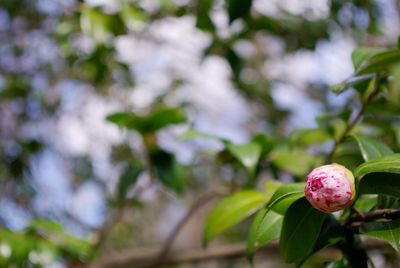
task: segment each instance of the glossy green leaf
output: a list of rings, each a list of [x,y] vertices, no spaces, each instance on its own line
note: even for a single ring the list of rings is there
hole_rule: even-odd
[[[248,15],[250,12],[252,4],[252,0],[226,0],[227,7],[229,18],[229,22],[231,23],[235,20],[239,18],[242,18]]]
[[[400,174],[400,154],[394,154],[386,156],[380,157],[362,164],[358,167],[357,168],[354,173],[355,177],[361,178],[362,177],[370,173],[381,172],[393,173]]]
[[[345,228],[332,214],[328,214],[325,218],[319,235],[317,240],[307,254],[300,259],[296,263],[296,267],[300,268],[306,260],[314,254],[314,253],[327,246],[336,244],[339,241],[344,238],[345,234]]]
[[[284,215],[289,207],[296,201],[304,196],[304,183],[291,183],[289,184],[285,184],[281,186],[277,189],[269,200],[264,209],[260,211],[256,218],[253,222],[251,228],[251,235],[252,239],[257,239],[258,234],[265,232],[263,230],[269,226],[264,226],[264,222],[269,222],[270,217],[274,217],[269,215],[271,214],[276,215],[275,211],[281,215]],[[251,253],[254,251],[250,247],[248,256],[251,257]],[[273,234],[268,232],[271,236],[265,238],[270,238]],[[256,244],[252,246],[256,249]],[[273,227],[276,228],[276,226]],[[264,240],[267,241],[267,239]]]
[[[380,142],[373,138],[369,137],[361,136],[357,135],[353,135],[353,136],[357,142],[360,149],[362,155],[365,161],[369,161],[386,155],[390,155],[394,153],[393,152],[386,144]]]
[[[354,68],[354,69],[358,69],[362,63],[374,56],[383,52],[385,52],[385,49],[378,48],[364,47],[360,47],[353,51],[352,56],[352,61]]]
[[[379,222],[375,222],[363,223],[360,228],[360,232],[363,234],[384,240],[388,242],[396,251],[400,251],[400,220],[393,220],[395,221]]]
[[[321,230],[321,228],[327,214],[325,214],[313,208],[306,198],[301,198],[292,204],[286,212],[283,222],[280,240],[280,251],[284,260],[289,263],[296,262],[306,255],[316,242]]]
[[[267,209],[261,209],[257,214],[250,228],[247,244],[247,257],[251,260],[253,255],[258,249],[279,238],[281,230],[283,220],[283,216],[272,211],[267,214]]]
[[[159,130],[170,125],[183,123],[186,121],[186,117],[182,110],[178,108],[164,108],[162,109],[158,109],[154,111],[150,114],[146,116],[140,116],[133,113],[125,112],[119,113],[115,113],[107,116],[107,120],[121,127],[124,127],[131,130],[135,130],[142,134],[154,132]]]
[[[396,50],[387,51],[377,54],[373,56],[366,61],[357,69],[356,74],[359,75],[378,72],[383,70],[387,70],[392,65],[400,62],[400,49],[394,49]]]
[[[183,193],[184,183],[183,168],[176,160],[174,155],[168,152],[158,149],[157,150],[150,152],[150,160],[155,170],[158,179],[166,186],[174,190],[178,193]]]
[[[268,198],[266,195],[257,191],[248,190],[236,193],[221,200],[212,210],[209,215],[207,219],[205,228],[204,232],[203,241],[205,245],[212,239],[219,234],[229,228],[235,225],[249,216],[255,212],[264,205]]]
[[[282,186],[283,186],[283,183],[279,181],[269,179],[264,182],[264,190],[267,195],[272,197],[275,192]]]
[[[273,150],[270,154],[270,158],[273,163],[279,167],[297,176],[302,176],[306,174],[309,170],[316,166],[322,165],[322,160],[320,157],[314,156],[307,151],[299,148],[294,149],[282,148],[278,148]]]
[[[286,211],[289,206],[295,201],[299,199],[304,196],[304,191],[305,183],[289,183],[283,185],[276,190],[276,191],[272,196],[266,205],[267,210],[268,209],[273,209],[274,211],[279,213],[283,215]]]
[[[251,176],[255,175],[254,174],[260,158],[262,151],[261,145],[255,142],[251,142],[243,145],[238,145],[228,144],[227,147],[228,152],[240,162],[248,171]]]
[[[358,187],[358,195],[372,194],[376,194],[390,196],[400,198],[400,174],[390,173],[371,173],[364,176],[360,181]]]
[[[138,177],[143,170],[143,168],[137,164],[130,163],[125,169],[120,177],[117,188],[117,196],[120,200],[125,198],[130,188],[131,187],[135,184],[138,178]]]

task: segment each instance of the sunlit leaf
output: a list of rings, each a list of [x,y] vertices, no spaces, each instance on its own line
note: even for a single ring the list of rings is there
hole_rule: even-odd
[[[258,249],[279,238],[281,230],[283,220],[283,216],[272,211],[267,214],[266,215],[267,209],[261,209],[257,214],[250,228],[247,244],[247,257],[251,260],[253,255]]]
[[[318,129],[300,129],[296,130],[291,133],[289,138],[291,143],[298,145],[305,146],[309,146],[309,145],[322,143],[326,141],[330,138],[328,134],[324,131],[322,129],[316,128]]]
[[[380,48],[364,47],[360,47],[353,51],[352,56],[352,60],[354,68],[354,69],[358,69],[363,62],[378,54],[383,52],[387,50]]]
[[[322,163],[322,159],[316,156],[314,156],[305,150],[298,148],[291,149],[285,148],[278,148],[273,150],[270,154],[270,158],[272,162],[282,169],[288,171],[297,176],[301,176],[307,173],[311,169],[316,166],[320,165]]]
[[[359,67],[356,72],[357,75],[361,75],[363,74],[379,72],[379,71],[386,70],[391,66],[400,62],[400,52],[399,48],[394,50],[386,51],[375,55],[370,58],[362,64]]]
[[[274,211],[279,213],[283,215],[291,204],[295,201],[304,196],[304,191],[305,183],[289,183],[283,185],[276,190],[276,191],[272,196],[266,205],[267,210],[268,209],[273,209]]]
[[[212,239],[219,234],[229,228],[235,225],[249,216],[255,212],[264,205],[268,198],[266,195],[257,191],[248,190],[246,191],[242,191],[234,194],[221,200],[213,209],[210,213],[207,219],[205,228],[204,232],[203,241],[205,245]]]
[[[254,175],[256,168],[262,152],[262,148],[261,147],[258,143],[254,142],[252,142],[242,145],[237,145],[229,144],[227,145],[227,149],[230,153],[233,156],[246,168],[251,176]]]
[[[393,152],[386,144],[382,143],[375,139],[370,137],[363,136],[357,135],[353,135],[353,136],[356,140],[358,144],[363,157],[365,161],[369,161],[383,156],[393,154]]]
[[[370,173],[381,172],[393,173],[400,174],[400,154],[393,154],[386,156],[380,157],[362,164],[358,167],[357,168],[354,173],[355,176],[360,178]]]

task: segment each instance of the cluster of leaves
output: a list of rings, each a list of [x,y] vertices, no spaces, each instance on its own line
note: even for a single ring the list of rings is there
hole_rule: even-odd
[[[70,262],[69,265],[73,266],[82,263],[90,257],[92,247],[90,243],[84,240],[79,239],[67,233],[61,225],[52,221],[42,220],[34,220],[25,230],[18,232],[13,232],[4,228],[0,228],[1,241],[0,244],[0,267],[10,267],[14,266],[21,267],[26,267],[32,264],[41,267],[48,265],[52,262],[61,258]]]
[[[368,120],[361,124],[361,116],[356,116],[340,128],[321,128],[313,130],[297,130],[289,136],[285,146],[275,142],[259,144],[252,141],[245,145],[233,147],[228,144],[227,149],[254,177],[254,171],[265,159],[277,168],[291,173],[299,182],[283,184],[272,180],[267,180],[264,191],[244,190],[235,193],[221,200],[211,212],[207,220],[204,233],[204,245],[216,236],[252,215],[256,213],[249,231],[247,252],[249,260],[252,260],[254,253],[274,240],[278,240],[282,258],[287,262],[294,263],[299,267],[311,256],[326,246],[335,246],[342,251],[346,262],[351,267],[367,267],[367,253],[363,247],[359,236],[369,236],[385,240],[398,252],[400,248],[400,221],[398,214],[400,191],[400,154],[394,153],[391,147],[380,141],[381,137],[369,136],[367,127],[378,128]],[[313,208],[304,196],[304,181],[306,172],[325,161],[320,157],[309,154],[301,146],[324,142],[330,138],[335,141],[331,156],[335,162],[351,166],[356,180],[357,197],[351,207],[338,215],[323,213]],[[333,87],[333,91],[340,92],[352,87],[359,93],[361,106],[358,113],[366,117],[374,114],[367,108],[375,103],[398,101],[399,80],[395,76],[394,70],[400,66],[399,49],[387,50],[381,49],[361,48],[353,52],[353,62],[355,70],[355,76],[342,84]],[[369,219],[363,216],[384,209],[389,215]],[[353,155],[346,155],[349,151],[341,149],[350,145],[358,146],[351,151]],[[398,150],[399,146],[398,141],[392,145]],[[390,119],[395,120],[397,114],[393,113]],[[266,153],[260,158],[262,150]],[[359,215],[358,221],[352,220]],[[392,218],[389,213],[394,213]]]

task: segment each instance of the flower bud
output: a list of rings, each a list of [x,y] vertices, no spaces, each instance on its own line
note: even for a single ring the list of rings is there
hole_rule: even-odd
[[[352,202],[355,196],[354,176],[348,169],[341,165],[333,163],[335,164],[326,165],[315,168],[307,177],[307,182],[305,188],[305,195],[307,199],[313,207],[323,212],[333,212],[341,210],[349,206]]]

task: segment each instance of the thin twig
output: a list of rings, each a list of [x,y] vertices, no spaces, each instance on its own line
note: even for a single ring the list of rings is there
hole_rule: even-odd
[[[164,245],[161,250],[158,259],[157,257],[157,262],[162,262],[162,261],[168,254],[179,233],[194,214],[203,206],[216,197],[223,195],[224,193],[221,191],[214,190],[214,191],[206,193],[200,196],[192,205],[183,217],[176,225],[172,230],[165,242]]]
[[[399,219],[400,217],[400,209],[384,209],[380,210],[376,210],[366,213],[362,215],[355,215],[351,216],[347,222],[347,226],[353,223],[362,222],[368,222],[373,221],[379,219],[385,219],[392,220]]]
[[[168,265],[190,263],[235,258],[245,258],[247,246],[245,242],[238,244],[217,246],[206,249],[187,249],[176,251],[171,251],[165,258],[162,263],[164,265]],[[144,268],[157,267],[161,266],[154,266],[154,259],[159,255],[159,249],[150,249],[148,250],[135,250],[117,254],[118,255],[109,255],[90,266],[93,268],[112,268],[117,267],[121,268],[126,267]],[[378,249],[387,252],[393,252],[393,249],[386,242],[374,239],[367,239],[364,244],[367,250],[373,250]],[[273,242],[256,252],[256,256],[263,255],[274,256],[279,256],[279,245],[277,242]],[[316,255],[327,258],[332,258],[332,256],[340,256],[340,251],[332,246],[324,249],[318,252]]]
[[[358,112],[354,118],[348,122],[345,129],[342,133],[337,140],[335,140],[333,147],[329,154],[327,156],[325,160],[326,163],[332,162],[331,161],[340,144],[342,144],[353,129],[355,126],[361,119],[369,103],[377,96],[379,92],[379,88],[378,77],[375,77],[375,83],[374,88],[370,95],[363,101],[362,101],[360,110]]]

